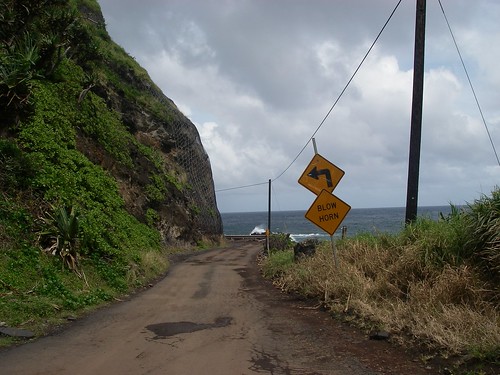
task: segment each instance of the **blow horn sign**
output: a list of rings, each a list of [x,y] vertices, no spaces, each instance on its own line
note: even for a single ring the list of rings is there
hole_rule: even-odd
[[[322,190],[305,215],[306,218],[331,235],[333,235],[340,225],[351,208],[350,206],[339,198],[325,190]]]

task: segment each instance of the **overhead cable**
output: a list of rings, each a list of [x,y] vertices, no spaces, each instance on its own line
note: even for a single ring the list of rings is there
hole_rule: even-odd
[[[399,0],[389,17],[377,35],[375,39],[368,50],[355,70],[338,96],[329,110],[303,147],[289,165],[276,177],[272,180],[273,182],[278,179],[288,171],[288,170],[295,162],[304,151],[308,145],[315,136],[322,126],[345,92],[366,59],[375,45],[384,30],[390,21],[400,4],[402,0]]]
[[[442,4],[440,0],[438,0],[440,7],[446,22],[458,54],[463,68],[465,72],[467,79],[475,100],[477,106],[485,128],[491,144],[494,153],[498,164],[500,167],[500,160],[497,152],[492,138],[484,116],[477,96],[472,83],[465,64],[463,59],[459,48],[449,22]]]
[[[262,185],[268,185],[269,182],[266,181],[266,182],[257,183],[248,185],[233,187],[221,189],[215,190],[215,192],[221,192],[226,191],[239,189],[251,187]]]
[[[395,7],[379,32],[368,50],[340,93],[332,105],[329,110],[305,144],[296,156],[286,168],[276,177],[271,181],[273,182],[283,176],[288,170],[297,160],[320,129],[323,125],[345,92],[366,59],[375,45],[384,30],[392,18],[400,4],[403,0],[399,0]],[[269,182],[263,182],[259,183],[247,185],[228,188],[216,190],[215,192],[220,192],[245,188],[267,184]]]

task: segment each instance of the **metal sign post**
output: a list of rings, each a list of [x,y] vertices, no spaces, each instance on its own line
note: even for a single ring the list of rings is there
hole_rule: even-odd
[[[334,260],[335,268],[338,269],[338,264],[337,259],[336,248],[335,244],[334,237],[333,235],[330,236],[331,240],[331,243],[332,249]]]

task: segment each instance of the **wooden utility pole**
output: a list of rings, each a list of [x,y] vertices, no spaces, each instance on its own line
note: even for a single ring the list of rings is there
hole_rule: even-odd
[[[406,214],[406,224],[413,221],[417,218],[418,195],[419,172],[421,139],[422,118],[423,96],[424,74],[425,27],[426,17],[426,0],[417,0],[416,9],[415,39],[414,56],[413,95],[412,102],[410,141],[407,193]]]
[[[268,181],[268,223],[266,233],[266,242],[267,252],[269,256],[270,249],[270,245],[271,225],[271,197],[272,189],[271,185],[272,181],[270,178]]]

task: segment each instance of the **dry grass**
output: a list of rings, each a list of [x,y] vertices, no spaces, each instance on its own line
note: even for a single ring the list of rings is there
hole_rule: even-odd
[[[132,285],[141,285],[147,280],[151,280],[165,272],[169,266],[168,258],[164,251],[159,251],[155,249],[145,249],[138,254],[139,263],[133,263],[129,264],[129,268],[127,274],[127,282]]]
[[[491,301],[492,292],[481,278],[478,269],[464,264],[456,266],[432,264],[426,261],[416,246],[396,246],[390,243],[353,239],[344,242],[338,249],[338,267],[335,267],[332,251],[329,244],[325,244],[313,257],[302,260],[293,267],[284,268],[276,282],[283,290],[298,292],[307,296],[320,299],[332,312],[341,313],[367,327],[387,330],[402,342],[415,341],[450,354],[479,353],[486,355],[497,352],[500,347],[500,306]]]

